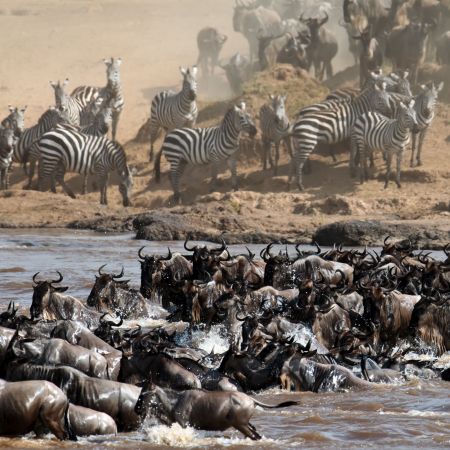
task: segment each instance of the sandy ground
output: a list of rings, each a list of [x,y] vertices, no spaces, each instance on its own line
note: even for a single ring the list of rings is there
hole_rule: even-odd
[[[130,164],[134,170],[133,208],[122,208],[116,186],[110,186],[108,207],[99,206],[99,193],[91,193],[73,200],[64,195],[21,190],[25,180],[21,167],[16,166],[11,177],[11,189],[0,193],[0,226],[65,226],[72,222],[112,216],[119,220],[131,215],[169,207],[170,187],[165,173],[159,186],[152,179],[152,164],[147,161],[148,143],[130,142],[148,118],[150,101],[154,93],[164,88],[178,88],[180,84],[178,66],[195,63],[197,57],[196,34],[200,28],[211,25],[230,36],[222,53],[224,59],[238,50],[246,54],[247,44],[243,37],[232,30],[232,1],[219,0],[77,1],[28,1],[3,1],[0,5],[1,64],[0,69],[0,103],[7,115],[7,105],[27,105],[26,126],[34,125],[42,112],[55,101],[48,81],[69,78],[71,89],[82,84],[103,85],[105,81],[104,57],[119,56],[123,58],[122,75],[126,105],[119,124],[118,139],[125,144]],[[345,219],[375,219],[394,223],[403,222],[435,227],[450,232],[450,144],[444,141],[449,133],[450,106],[441,104],[435,122],[427,135],[423,157],[424,166],[409,169],[409,150],[405,156],[402,175],[403,187],[400,191],[393,183],[386,191],[378,177],[384,170],[381,158],[377,158],[374,178],[362,186],[348,177],[348,152],[339,153],[337,164],[324,152],[312,156],[312,173],[304,178],[306,192],[287,192],[288,157],[283,151],[279,175],[275,177],[260,168],[258,144],[243,152],[238,165],[240,192],[230,193],[229,173],[221,174],[218,192],[209,193],[209,168],[189,168],[182,180],[184,205],[169,210],[191,217],[194,226],[245,232],[260,231],[299,236],[309,235],[314,228],[322,224]],[[288,111],[292,116],[299,106],[320,99],[327,90],[306,77],[289,71],[286,81],[277,80],[279,72],[273,71],[253,83],[244,96],[255,115],[269,91],[288,92]],[[218,122],[228,103],[213,103],[230,97],[230,93],[223,76],[217,76],[209,87],[200,80],[200,125]],[[74,187],[79,185],[78,176],[67,176]],[[347,58],[344,50],[338,66]]]

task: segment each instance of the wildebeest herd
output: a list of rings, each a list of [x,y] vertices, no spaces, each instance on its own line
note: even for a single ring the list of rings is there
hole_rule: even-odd
[[[61,272],[56,279],[34,274],[30,315],[20,313],[13,301],[0,315],[0,435],[20,435],[35,431],[38,436],[51,431],[58,439],[74,439],[80,435],[108,434],[137,429],[147,417],[168,425],[175,423],[206,430],[223,430],[233,427],[253,440],[261,437],[250,420],[256,406],[267,408],[295,406],[302,397],[275,405],[264,404],[248,395],[264,389],[278,386],[288,391],[335,392],[355,389],[371,391],[391,389],[412,377],[450,379],[449,369],[435,363],[442,354],[450,350],[450,245],[446,245],[444,260],[437,260],[428,253],[415,251],[409,241],[395,243],[388,236],[380,252],[343,248],[339,245],[325,251],[302,252],[297,245],[295,257],[283,249],[276,253],[273,242],[262,250],[258,260],[252,252],[232,255],[225,242],[214,247],[184,242],[185,253],[148,254],[143,246],[137,254],[141,268],[140,290],[130,288],[123,272],[113,273],[100,266],[86,301],[67,295]],[[206,335],[214,326],[220,326],[229,346],[224,353],[206,352],[194,345],[193,333]],[[418,356],[426,352],[427,366]]]
[[[396,158],[396,185],[400,187],[400,172],[403,153],[413,134],[411,166],[422,164],[421,151],[425,134],[434,117],[437,98],[444,85],[431,79],[428,84],[417,86],[418,70],[425,60],[448,66],[450,50],[450,12],[448,3],[437,0],[392,0],[387,7],[383,0],[352,0],[319,2],[311,0],[236,0],[232,20],[234,31],[243,34],[249,45],[249,58],[239,51],[226,62],[218,57],[228,38],[213,26],[200,29],[197,38],[199,53],[197,63],[202,72],[202,83],[208,83],[217,65],[222,68],[235,95],[241,95],[243,84],[257,71],[270,69],[278,62],[309,70],[314,67],[314,75],[319,81],[333,76],[333,61],[339,51],[335,28],[341,25],[348,31],[351,52],[360,68],[360,89],[339,89],[320,102],[303,108],[291,123],[286,113],[285,103],[289,93],[272,93],[270,102],[262,107],[259,115],[264,169],[268,163],[276,175],[280,143],[285,142],[291,158],[288,187],[295,175],[297,188],[303,190],[303,168],[309,157],[319,144],[333,145],[347,141],[350,152],[350,172],[354,177],[358,166],[361,183],[368,178],[367,158],[373,168],[375,150],[382,152],[387,166],[385,187],[389,182],[392,158]],[[22,165],[28,177],[27,189],[32,187],[36,164],[39,164],[37,189],[56,191],[57,182],[71,198],[76,195],[63,179],[66,172],[78,172],[84,176],[83,193],[87,191],[87,176],[95,175],[101,203],[106,205],[109,173],[116,170],[120,177],[120,190],[124,207],[131,205],[132,173],[123,147],[115,141],[119,118],[124,106],[120,72],[121,58],[105,59],[107,80],[105,87],[79,86],[69,95],[65,90],[68,82],[51,82],[55,95],[55,105],[43,114],[36,125],[24,129],[24,109],[11,108],[10,114],[2,120],[0,131],[0,187],[9,188],[9,169],[13,162]],[[197,66],[188,69],[180,68],[184,80],[180,92],[162,91],[152,99],[149,123],[150,141],[150,161],[154,158],[154,143],[163,129],[167,134],[155,161],[155,180],[159,181],[161,156],[165,156],[170,164],[170,178],[176,203],[180,200],[180,178],[186,166],[212,163],[213,169],[211,190],[215,188],[217,171],[227,162],[231,172],[233,189],[237,189],[236,157],[241,133],[257,134],[253,119],[243,103],[230,107],[219,125],[208,128],[194,128],[197,118]],[[385,59],[391,62],[394,72],[388,76],[382,76],[381,69]],[[111,127],[112,140],[105,138]]]

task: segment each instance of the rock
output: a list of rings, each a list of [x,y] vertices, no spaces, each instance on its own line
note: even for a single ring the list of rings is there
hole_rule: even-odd
[[[384,225],[377,221],[363,221],[354,220],[350,221],[344,221],[336,222],[319,227],[313,235],[313,241],[317,242],[320,245],[327,245],[331,246],[336,243],[341,243],[344,245],[358,245],[373,244],[376,242],[380,242],[389,232],[388,228]]]
[[[88,219],[76,220],[71,222],[67,224],[67,228],[76,229],[81,229],[90,230],[107,233],[110,232],[122,232],[133,231],[133,226],[132,224],[134,216],[103,216],[93,219]]]

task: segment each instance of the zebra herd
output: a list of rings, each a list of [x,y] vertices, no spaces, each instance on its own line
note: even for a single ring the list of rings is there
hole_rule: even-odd
[[[9,169],[13,161],[21,164],[28,176],[27,188],[31,188],[36,165],[39,161],[38,187],[41,191],[50,183],[52,191],[56,192],[56,183],[60,183],[66,193],[74,198],[74,194],[64,181],[64,174],[68,171],[77,172],[84,175],[83,193],[87,192],[87,174],[95,174],[100,192],[100,204],[107,204],[106,192],[109,172],[116,170],[122,179],[119,188],[125,207],[130,205],[130,192],[132,185],[132,177],[123,147],[115,141],[119,117],[124,105],[120,74],[121,58],[105,59],[107,82],[105,87],[79,86],[69,95],[65,90],[70,80],[50,82],[55,94],[55,104],[42,114],[35,126],[25,129],[24,124],[24,109],[10,108],[10,114],[1,122],[0,133],[0,185],[4,190],[9,187]],[[105,137],[111,127],[112,141]]]

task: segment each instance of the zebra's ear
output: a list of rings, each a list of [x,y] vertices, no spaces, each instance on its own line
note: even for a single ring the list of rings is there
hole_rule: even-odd
[[[67,78],[66,78],[63,83],[63,87],[67,85],[69,83],[69,79]]]
[[[11,114],[12,113],[14,112],[14,107],[12,105],[8,105],[8,108]]]
[[[400,78],[397,74],[393,73],[392,73],[388,76],[395,81],[399,81],[400,79]]]
[[[180,73],[184,76],[185,76],[187,72],[186,69],[181,66],[179,67]]]
[[[269,98],[270,100],[274,100],[275,98],[276,97],[272,94],[269,94]]]
[[[407,70],[405,70],[403,74],[403,79],[407,80],[405,79],[407,79],[409,75],[409,71]]]
[[[420,86],[421,90],[424,91],[428,88],[425,86],[427,85],[423,84],[421,85]]]
[[[20,111],[23,113],[26,111],[27,107],[27,105],[25,105]]]
[[[444,82],[442,80],[437,87],[436,90],[438,92],[442,91],[442,90],[444,86]]]
[[[244,102],[240,102],[239,107],[242,111],[245,111],[246,109],[246,103]]]
[[[403,102],[399,102],[399,106],[403,109],[406,109],[406,107],[404,103]]]
[[[194,78],[197,74],[197,72],[198,70],[196,65],[195,64],[192,68],[191,73]]]
[[[105,64],[105,65],[109,66],[111,64],[111,60],[109,59],[103,59],[103,61]]]
[[[120,65],[122,64],[122,60],[119,56],[119,58],[116,58],[116,61],[117,65],[121,66]]]
[[[50,85],[54,88],[55,88],[59,85],[59,81],[58,83],[53,81],[49,81]]]
[[[410,107],[408,108],[413,108],[415,104],[415,100],[413,99],[411,99],[411,100],[408,106]]]

